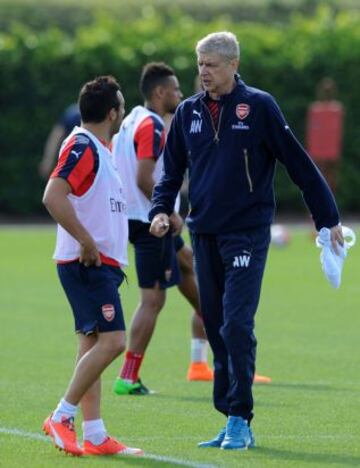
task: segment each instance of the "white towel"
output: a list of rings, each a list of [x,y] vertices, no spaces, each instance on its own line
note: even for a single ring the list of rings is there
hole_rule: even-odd
[[[331,233],[329,228],[322,228],[316,238],[316,246],[322,249],[320,255],[320,260],[323,272],[330,283],[335,289],[340,287],[342,270],[344,261],[347,255],[347,251],[355,244],[356,238],[354,231],[347,227],[342,226],[342,230],[344,238],[344,244],[342,247],[338,242],[338,254],[335,253],[331,243]]]

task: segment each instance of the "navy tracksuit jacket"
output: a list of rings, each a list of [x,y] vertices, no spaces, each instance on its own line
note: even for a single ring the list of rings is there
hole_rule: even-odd
[[[267,93],[248,86],[235,75],[236,85],[231,93],[220,98],[221,109],[216,129],[206,103],[207,96],[204,91],[187,99],[178,107],[169,132],[164,155],[164,175],[154,190],[150,220],[158,213],[172,214],[176,196],[181,186],[185,170],[189,168],[189,200],[191,208],[187,221],[192,235],[203,317],[210,344],[214,354],[215,381],[214,386],[214,406],[226,415],[239,415],[251,421],[253,404],[251,386],[254,373],[256,341],[253,333],[254,317],[259,300],[261,283],[270,237],[269,227],[273,219],[275,205],[273,183],[276,160],[284,164],[293,182],[298,185],[318,229],[338,224],[339,216],[335,201],[324,179],[291,131],[273,97]]]

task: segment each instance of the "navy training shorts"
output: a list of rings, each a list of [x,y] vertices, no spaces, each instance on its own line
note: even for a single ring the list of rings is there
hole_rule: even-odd
[[[138,280],[138,284],[140,288],[154,288],[157,282],[162,290],[177,285],[180,281],[180,272],[178,263],[176,258],[176,254],[174,238],[170,232],[161,238],[157,238],[149,232],[150,224],[137,220],[129,220],[129,240],[134,247],[135,253],[135,261]],[[177,241],[177,248],[182,242]]]
[[[75,332],[87,335],[97,332],[108,332],[112,331],[125,330],[125,324],[118,289],[123,281],[125,276],[120,268],[103,264],[99,267],[94,266],[86,267],[78,261],[57,265],[58,276],[72,309],[75,323]]]
[[[175,250],[176,253],[180,251],[184,246],[185,244],[183,239],[180,235],[176,235],[178,236],[173,237],[174,246]]]

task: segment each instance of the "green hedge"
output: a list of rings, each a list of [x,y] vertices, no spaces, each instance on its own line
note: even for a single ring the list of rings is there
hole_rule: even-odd
[[[171,17],[177,10],[199,21],[211,21],[215,18],[220,17],[230,18],[234,21],[250,21],[282,24],[288,22],[290,15],[295,12],[312,16],[317,8],[324,0],[224,0],[173,0],[102,0],[99,4],[98,0],[36,0],[0,0],[0,31],[7,31],[13,22],[21,22],[38,31],[46,29],[51,25],[68,32],[73,33],[79,26],[90,23],[98,12],[106,13],[122,22],[132,21],[152,9],[167,17]],[[360,10],[359,0],[325,0],[335,13],[344,10]]]
[[[122,84],[128,110],[140,101],[137,85],[142,65],[151,60],[164,60],[176,68],[185,95],[191,94],[196,70],[194,45],[198,39],[209,32],[226,29],[234,31],[239,38],[242,50],[241,63],[241,76],[250,84],[270,91],[278,101],[299,138],[303,138],[306,107],[313,98],[315,85],[325,75],[331,75],[338,83],[339,95],[346,109],[344,162],[341,175],[342,181],[338,196],[341,208],[355,211],[360,205],[356,190],[360,185],[360,176],[358,152],[360,138],[355,126],[359,119],[360,104],[358,54],[360,47],[359,17],[342,11],[336,15],[329,9],[323,6],[312,19],[296,16],[288,26],[280,28],[247,22],[237,23],[222,19],[208,23],[196,21],[191,17],[177,13],[165,18],[148,8],[140,18],[128,23],[120,23],[116,18],[106,15],[98,16],[92,24],[79,28],[74,36],[53,27],[41,33],[18,24],[0,36],[0,131],[1,137],[0,213],[31,214],[42,212],[40,200],[43,186],[37,175],[37,168],[47,133],[66,105],[74,101],[81,84],[99,74],[114,74]],[[279,206],[286,208],[300,207],[299,193],[288,181],[285,175],[281,171],[277,181]]]

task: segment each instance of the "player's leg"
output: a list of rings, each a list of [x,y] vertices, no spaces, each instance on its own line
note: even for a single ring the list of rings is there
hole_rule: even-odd
[[[83,415],[83,436],[84,440],[83,449],[85,455],[113,455],[117,454],[124,455],[140,455],[144,452],[140,449],[129,447],[110,436],[107,431],[103,420],[100,413],[101,387],[101,379],[100,375],[83,396],[80,403]],[[96,344],[83,356],[85,357],[92,352],[103,353],[107,354],[109,349],[113,349],[112,340],[116,341],[118,346],[120,346],[122,352],[125,348],[125,332],[121,331],[118,336],[111,336],[111,332],[100,333]]]
[[[77,405],[91,387],[99,378],[104,369],[117,357],[125,350],[125,331],[112,331],[112,332],[100,333],[96,342],[79,360],[75,368],[74,373],[64,397],[70,404]]]
[[[140,295],[140,302],[133,317],[130,328],[128,349],[125,355],[125,360],[113,387],[115,393],[119,395],[145,395],[151,392],[143,384],[139,378],[139,374],[142,363],[156,326],[157,318],[165,303],[166,295],[166,289],[178,283],[179,279],[179,271],[176,259],[173,243],[171,236],[161,239],[156,238],[149,233],[149,223],[131,222],[132,235],[131,239],[135,249],[135,259]],[[134,234],[134,227],[137,228]]]
[[[106,431],[100,416],[100,376],[102,372],[125,348],[125,326],[118,292],[118,288],[123,280],[124,276],[120,269],[103,265],[99,267],[85,267],[79,263],[75,262],[71,264],[58,266],[59,276],[72,308],[75,321],[75,327],[79,337],[79,346],[77,360],[73,376],[69,384],[67,391],[55,410],[46,420],[44,424],[44,431],[52,437],[55,446],[75,455],[81,455],[83,452],[78,445],[74,425],[74,421],[80,401],[84,411],[84,421],[89,423],[97,432]]]
[[[101,388],[101,380],[102,379],[98,378],[83,396],[80,402],[82,412],[85,420],[95,420],[100,418],[100,410]],[[79,341],[78,353],[76,363],[78,363],[83,356],[97,343],[98,337],[97,333],[86,336],[80,334],[78,335]]]
[[[73,377],[66,393],[69,403],[79,402],[86,392],[98,378],[102,372],[125,348],[125,324],[118,289],[124,278],[124,274],[120,269],[105,265],[98,267],[86,267],[79,265],[79,277],[82,288],[80,289],[68,284],[69,277],[64,279],[63,284],[73,309],[75,317],[76,329],[80,334],[79,347],[80,358],[77,363]],[[94,332],[97,337],[95,342],[92,335]]]
[[[129,343],[124,362],[118,378],[116,380],[114,386],[114,391],[119,395],[125,395],[129,394],[140,395],[145,395],[151,392],[140,380],[139,375],[144,356],[151,339],[154,332],[158,316],[165,302],[166,294],[166,290],[161,290],[157,284],[153,289],[140,289],[141,296],[139,305],[133,317],[130,328],[130,336]]]
[[[200,310],[200,302],[197,284],[193,266],[193,254],[192,249],[185,245],[180,236],[175,239],[175,246],[177,258],[180,270],[180,282],[178,286],[180,291],[193,308],[193,312],[191,322],[192,339],[191,340],[191,360],[187,374],[188,381],[213,381],[213,372],[208,363],[208,343]]]
[[[60,401],[56,409],[46,420],[43,427],[45,433],[53,438],[55,446],[68,452],[74,455],[82,455],[83,451],[78,445],[76,435],[74,428],[74,419],[78,410],[78,400],[72,400],[67,391],[64,396]],[[90,398],[86,398],[86,393],[83,398],[85,406],[85,411],[90,415],[92,419],[98,419],[100,414],[100,378],[96,380],[87,392]],[[96,344],[97,338],[96,332],[88,336],[82,334],[78,334],[78,352],[76,361],[75,374],[77,365],[83,356]]]
[[[193,338],[203,340],[207,343],[207,339],[206,332],[204,326],[203,320],[201,315],[194,310],[194,311],[191,317],[191,333]],[[206,349],[207,351],[207,347],[206,345]],[[206,361],[207,363],[207,358]]]
[[[157,283],[153,289],[140,289],[140,303],[134,315],[131,323],[129,344],[128,349],[137,354],[144,354],[149,344],[155,328],[158,316],[165,303],[166,295],[166,290],[162,290]]]
[[[86,375],[92,374],[87,365],[92,369],[100,368],[100,374],[84,394],[80,400],[83,416],[83,435],[84,441],[83,450],[86,455],[111,455],[116,454],[137,455],[143,452],[139,449],[130,448],[109,436],[100,412],[101,388],[101,373],[115,357],[125,350],[125,327],[118,289],[120,282],[117,271],[109,267],[104,267],[106,276],[99,277],[99,271],[94,272],[91,285],[94,291],[92,297],[94,303],[102,304],[106,303],[106,307],[102,306],[98,313],[96,340],[92,340],[93,335],[87,336],[79,335],[79,350],[78,363],[76,369],[78,374],[77,376],[80,381],[84,381],[84,376],[81,376],[81,371]],[[72,397],[65,395],[65,399]],[[83,369],[79,368],[83,365]]]

